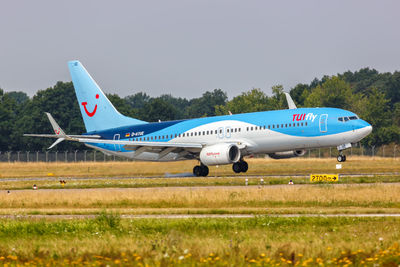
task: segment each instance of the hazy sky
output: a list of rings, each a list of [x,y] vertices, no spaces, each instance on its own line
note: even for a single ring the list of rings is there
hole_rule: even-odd
[[[70,81],[67,60],[79,59],[106,93],[115,93],[124,96],[143,91],[153,96],[168,93],[178,96],[191,98],[201,96],[205,91],[220,88],[227,92],[230,98],[254,87],[270,92],[271,85],[283,84],[286,91],[298,83],[308,83],[315,77],[319,78],[326,74],[331,75],[368,66],[383,72],[400,70],[400,1],[377,1],[358,0],[315,1],[201,0],[120,1],[80,0],[57,1],[51,0],[2,0],[0,6],[0,87],[8,91],[17,90],[26,92],[31,96],[39,90],[53,86],[57,81]]]

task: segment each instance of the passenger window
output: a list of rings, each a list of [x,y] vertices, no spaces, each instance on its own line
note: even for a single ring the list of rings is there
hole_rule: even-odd
[[[272,125],[273,130],[275,127],[275,125]]]
[[[287,126],[289,125],[285,124],[285,128],[289,127]]]
[[[268,129],[270,129],[270,125],[268,125]]]
[[[301,126],[303,126],[303,123],[301,123]]]
[[[203,131],[203,135],[205,135],[205,131]]]
[[[298,128],[300,125],[300,123],[297,123]]]
[[[276,128],[279,128],[279,124],[275,125],[278,127]]]
[[[251,127],[251,131],[253,131],[253,127]]]
[[[305,126],[307,126],[307,122],[305,122]]]
[[[247,131],[249,131],[249,127],[247,127]]]

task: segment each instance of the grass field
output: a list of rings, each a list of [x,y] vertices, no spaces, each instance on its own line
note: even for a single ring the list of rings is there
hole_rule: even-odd
[[[239,187],[226,186],[220,187],[197,187],[193,188],[175,187],[130,189],[104,188],[100,189],[40,190],[19,190],[8,193],[4,191],[0,193],[0,214],[96,214],[105,209],[114,211],[124,214],[225,214],[239,213],[246,214],[266,214],[311,213],[315,214],[358,213],[400,213],[400,184],[363,184],[361,185],[314,185],[294,186],[290,185]]]
[[[161,178],[167,174],[190,173],[195,161],[172,163],[115,162],[77,163],[0,163],[0,215],[5,215],[10,219],[0,219],[0,265],[72,266],[77,265],[108,266],[262,266],[322,266],[337,265],[398,266],[400,262],[400,218],[313,217],[281,218],[267,216],[279,214],[339,214],[400,213],[400,163],[399,159],[349,157],[340,171],[336,170],[336,160],[306,158],[283,160],[249,159],[250,171],[244,176],[232,175],[231,166],[211,167],[211,177]],[[257,214],[256,218],[148,219],[121,219],[122,214]],[[339,173],[344,174],[364,174],[356,177],[341,176],[339,183],[333,184],[324,183],[311,185],[307,176],[311,173]],[[24,219],[17,216],[32,214],[95,214],[95,219]],[[59,182],[60,178],[68,182],[62,189]],[[259,185],[262,175],[272,175],[264,178],[264,185]],[[288,179],[293,179],[296,185],[287,185]],[[33,182],[38,186],[39,190],[32,190]],[[246,177],[250,186],[243,187]]]
[[[275,266],[342,265],[397,266],[400,262],[400,251],[397,243],[400,239],[400,220],[395,218],[279,218],[259,217],[251,219],[190,219],[186,220],[152,219],[121,220],[117,215],[103,214],[94,219],[48,221],[4,220],[0,221],[0,262],[15,265],[74,265],[117,266],[121,265],[140,266],[204,266],[208,265],[223,266]]]
[[[186,174],[191,175],[193,167],[197,164],[197,161],[184,161],[180,162],[170,162],[166,163],[152,162],[101,162],[57,163],[0,163],[0,178],[25,177],[46,177],[50,176],[63,177],[135,177],[164,176],[167,174]],[[282,160],[264,159],[248,159],[249,167],[248,175],[307,175],[311,173],[337,173],[336,167],[337,161],[333,158],[325,158],[321,159],[313,158],[295,158]],[[366,174],[373,173],[388,173],[399,172],[400,168],[400,158],[358,157],[348,157],[346,162],[342,163],[343,168],[339,172],[343,174],[360,173]],[[210,176],[230,176],[234,175],[231,164],[222,166],[210,166]]]

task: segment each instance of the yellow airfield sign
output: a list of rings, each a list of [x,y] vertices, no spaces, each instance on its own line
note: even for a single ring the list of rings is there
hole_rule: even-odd
[[[339,174],[310,174],[310,181],[313,182],[320,182],[324,181],[333,182],[338,182],[339,180]]]

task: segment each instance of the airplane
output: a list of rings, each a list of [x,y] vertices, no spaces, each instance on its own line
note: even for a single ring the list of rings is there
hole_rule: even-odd
[[[51,124],[55,134],[23,134],[26,136],[58,138],[49,148],[50,149],[64,140],[81,142],[89,147],[100,151],[108,155],[114,155],[142,161],[166,161],[199,160],[199,165],[194,166],[193,171],[194,176],[206,176],[210,173],[208,166],[232,164],[232,168],[235,173],[245,173],[248,169],[248,164],[243,157],[261,154],[267,154],[274,159],[279,159],[303,156],[308,149],[328,147],[337,147],[338,152],[337,161],[342,162],[347,160],[342,150],[348,149],[372,132],[372,126],[352,112],[342,109],[325,107],[321,108],[297,108],[289,94],[285,93],[289,109],[238,114],[181,120],[157,122],[147,122],[122,115],[115,108],[82,64],[78,60],[68,62],[69,69],[85,127],[87,132],[80,135],[67,135],[59,126],[50,113],[46,113]]]

